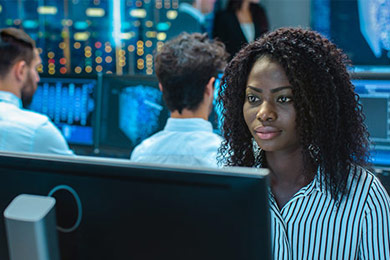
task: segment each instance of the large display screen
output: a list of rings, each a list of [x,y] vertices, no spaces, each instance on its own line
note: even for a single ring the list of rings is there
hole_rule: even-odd
[[[354,65],[374,65],[379,66],[390,65],[390,0],[347,0],[343,1],[321,0],[313,0],[312,5],[312,27],[329,38],[331,40],[336,43],[338,47],[344,50],[344,51],[352,61]]]
[[[29,108],[34,111],[47,115],[61,131],[68,143],[72,145],[93,145],[93,127],[94,129],[93,115],[95,108],[95,94],[97,83],[97,79],[65,78],[58,78],[42,77]]]

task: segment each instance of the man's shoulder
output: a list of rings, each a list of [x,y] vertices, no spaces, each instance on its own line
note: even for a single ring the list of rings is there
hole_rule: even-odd
[[[164,137],[164,131],[162,130],[145,139],[134,148],[133,153],[136,154],[137,152],[141,152],[145,150],[153,149],[152,146],[158,145],[159,141],[160,143]]]
[[[29,110],[25,109],[21,109],[20,112],[21,117],[23,117],[26,123],[34,125],[38,127],[40,125],[50,123],[48,124],[52,124],[50,119],[46,115],[42,114]]]
[[[1,117],[4,122],[10,122],[15,125],[22,125],[25,127],[32,127],[30,128],[38,127],[41,125],[45,124],[51,120],[45,115],[26,109],[20,108],[16,106],[6,103],[1,103],[1,110],[0,108]]]

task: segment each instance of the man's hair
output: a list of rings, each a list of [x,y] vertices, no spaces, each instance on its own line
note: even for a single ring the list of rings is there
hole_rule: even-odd
[[[14,64],[19,61],[22,60],[26,61],[27,65],[30,65],[34,57],[35,41],[23,31],[19,29],[13,28],[5,28],[0,30],[0,78],[6,75]]]
[[[209,39],[206,34],[193,33],[195,34],[182,33],[177,37],[167,42],[157,53],[155,57],[155,70],[159,81],[163,88],[163,97],[167,106],[170,111],[178,110],[180,114],[184,108],[194,111],[198,108],[203,99],[205,88],[211,77],[217,77],[219,71],[224,69],[228,55],[225,50],[223,42]]]
[[[218,100],[223,104],[223,115],[224,119],[223,134],[226,140],[221,149],[221,154],[230,166],[254,166],[258,160],[265,157],[254,158],[252,136],[243,117],[243,107],[245,100],[245,91],[249,74],[255,62],[264,57],[268,57],[282,66],[293,89],[293,97],[296,114],[296,123],[300,143],[303,148],[303,160],[306,175],[312,177],[313,172],[308,171],[317,166],[324,181],[324,185],[334,198],[339,199],[345,195],[348,190],[347,181],[350,171],[356,165],[365,166],[367,161],[369,144],[367,130],[364,124],[364,118],[358,96],[355,92],[348,73],[346,67],[349,62],[346,55],[332,43],[317,32],[296,28],[282,28],[264,35],[259,39],[243,48],[228,65],[223,76]]]

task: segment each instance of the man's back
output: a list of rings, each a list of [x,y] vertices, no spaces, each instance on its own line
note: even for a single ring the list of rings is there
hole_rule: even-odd
[[[217,154],[222,142],[222,138],[214,133],[211,124],[208,120],[212,108],[215,90],[214,85],[218,73],[225,67],[227,55],[224,46],[221,42],[209,39],[205,34],[193,33],[195,34],[182,33],[177,37],[165,43],[157,52],[155,56],[155,69],[165,104],[171,113],[164,130],[147,139],[134,149],[131,157],[132,161],[142,162],[172,164],[213,167],[217,167]]]
[[[164,130],[157,133],[144,141],[138,146],[134,150],[131,157],[131,161],[142,162],[187,165],[211,167],[217,167],[217,152],[223,138],[212,132],[212,127],[211,123],[203,119],[197,118],[181,119],[169,118]]]
[[[74,153],[69,149],[65,140],[57,128],[52,123],[47,116],[30,111],[21,108],[21,101],[11,93],[0,91],[0,150],[7,151],[29,152],[42,153],[50,153],[67,155],[71,155]]]

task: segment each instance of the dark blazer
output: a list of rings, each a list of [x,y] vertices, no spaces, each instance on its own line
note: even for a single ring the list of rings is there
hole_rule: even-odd
[[[232,58],[244,45],[248,43],[241,29],[240,24],[234,10],[225,10],[219,12],[215,15],[213,29],[213,38],[217,38],[225,44],[227,52],[231,55],[230,58]],[[255,29],[255,39],[257,38],[269,30],[268,20],[264,8],[257,4],[251,4],[250,9]]]

